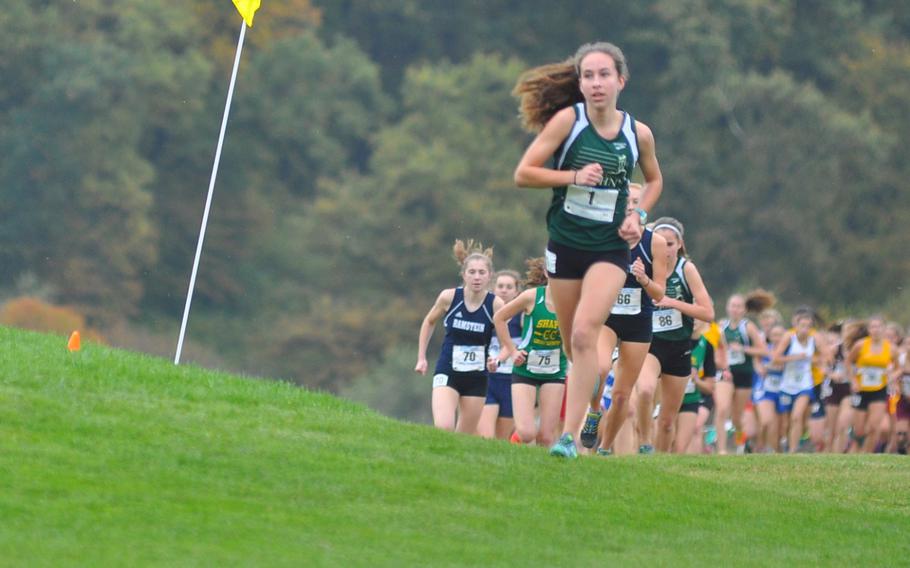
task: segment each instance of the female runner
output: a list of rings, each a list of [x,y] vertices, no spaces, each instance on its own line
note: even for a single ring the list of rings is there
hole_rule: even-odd
[[[854,410],[853,431],[853,446],[850,452],[857,453],[862,452],[871,453],[881,434],[883,420],[886,416],[887,410],[889,373],[894,366],[893,347],[884,337],[884,318],[875,315],[867,321],[868,336],[854,344],[850,350],[847,361],[851,367],[853,379],[853,406]]]
[[[515,182],[519,187],[552,188],[552,200],[547,216],[549,239],[546,251],[546,262],[552,295],[562,337],[566,338],[566,351],[573,362],[573,377],[567,389],[566,418],[561,438],[550,450],[554,456],[577,457],[576,437],[580,431],[598,374],[597,340],[601,329],[623,286],[630,262],[629,242],[640,238],[642,224],[662,191],[662,180],[651,129],[617,108],[618,98],[630,74],[622,50],[610,43],[583,44],[570,62],[534,68],[520,78],[514,92],[521,97],[521,110],[526,128],[539,132],[522,157],[515,171]],[[642,202],[637,214],[625,215],[630,175],[638,163],[645,179]],[[635,369],[621,366],[621,373],[633,374]],[[615,391],[614,402],[629,395]]]
[[[508,439],[514,430],[511,389],[512,360],[507,360],[497,368],[488,370],[488,385],[485,403],[478,426],[478,432],[481,437],[490,438]],[[495,274],[493,293],[506,304],[515,298],[521,292],[520,283],[520,276],[515,270],[501,270]],[[517,315],[508,321],[508,329],[514,342],[519,338],[521,330],[521,316]],[[494,359],[498,358],[501,346],[495,333],[489,345],[489,358]]]
[[[691,354],[694,319],[710,322],[714,317],[713,302],[696,267],[686,256],[683,225],[674,218],[664,217],[654,221],[653,231],[666,240],[671,269],[666,282],[666,294],[656,305],[652,318],[653,336],[636,388],[638,397],[636,416],[640,441],[639,452],[643,454],[654,453],[654,447],[651,442],[652,411],[658,378],[661,382],[661,403],[657,423],[656,447],[659,452],[670,452],[676,420],[691,370]]]
[[[516,431],[521,442],[527,444],[537,441],[538,445],[549,447],[552,443],[559,417],[565,386],[567,362],[547,280],[543,257],[527,261],[528,269],[526,283],[529,288],[503,307],[494,317],[494,323],[502,348],[496,360],[491,362],[493,366],[502,365],[511,357],[515,360],[512,372],[512,400]],[[520,340],[517,346],[512,338],[507,322],[519,315],[524,315]],[[539,425],[535,419],[535,406],[539,393]]]
[[[725,422],[728,409],[732,409],[732,420],[736,432],[738,453],[743,453],[745,442],[745,431],[743,417],[746,406],[751,398],[756,374],[761,375],[762,371],[760,363],[756,365],[756,360],[766,355],[767,347],[758,326],[746,317],[746,298],[740,294],[734,294],[728,299],[726,310],[728,318],[720,323],[725,336],[728,348],[728,361],[733,379],[734,390],[731,394],[728,388],[719,389],[715,399],[717,412]]]
[[[434,424],[437,428],[474,435],[483,408],[487,390],[486,352],[493,333],[493,315],[503,305],[503,301],[488,291],[492,272],[492,249],[486,249],[470,240],[466,244],[456,239],[453,252],[461,268],[463,286],[443,290],[425,317],[420,327],[416,372],[425,376],[428,367],[426,351],[437,321],[442,317],[445,330],[445,336],[433,379],[432,408]]]

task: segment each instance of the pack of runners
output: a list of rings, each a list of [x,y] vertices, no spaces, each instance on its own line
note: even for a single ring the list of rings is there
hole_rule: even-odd
[[[646,222],[664,187],[651,130],[616,106],[629,75],[623,51],[611,43],[584,44],[570,60],[531,69],[520,78],[515,89],[525,127],[536,134],[515,170],[515,185],[553,191],[547,217],[548,241],[542,257],[529,258],[525,280],[512,270],[493,272],[492,249],[457,240],[454,249],[464,284],[441,292],[420,327],[416,372],[427,374],[427,348],[436,323],[442,319],[445,335],[433,378],[432,405],[434,424],[440,428],[544,446],[555,456],[573,458],[582,453],[604,456],[629,453],[864,452],[883,451],[907,453],[910,416],[910,365],[902,327],[876,316],[824,326],[810,307],[797,308],[787,323],[774,308],[775,297],[764,289],[728,297],[724,317],[716,321],[714,302],[686,249],[684,224],[672,216]],[[631,181],[637,165],[643,183]]]

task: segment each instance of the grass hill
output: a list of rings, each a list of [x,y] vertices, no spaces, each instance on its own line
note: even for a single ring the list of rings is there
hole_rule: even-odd
[[[907,563],[910,553],[910,461],[899,456],[794,456],[585,458],[570,463],[549,457],[544,450],[454,435],[385,418],[356,404],[282,383],[226,375],[94,345],[69,354],[64,338],[0,328],[0,564],[36,566],[87,565],[441,566],[737,565],[890,565]]]

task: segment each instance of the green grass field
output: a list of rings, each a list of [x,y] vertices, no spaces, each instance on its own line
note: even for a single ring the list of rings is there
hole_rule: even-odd
[[[247,379],[175,365],[168,361],[92,345],[73,355],[65,350],[66,338],[0,329],[0,564],[36,566],[85,565],[496,566],[685,565],[906,565],[910,560],[910,460],[897,456],[779,456],[583,458],[570,463],[549,457],[545,451],[449,434],[384,418],[358,405],[277,382]]]

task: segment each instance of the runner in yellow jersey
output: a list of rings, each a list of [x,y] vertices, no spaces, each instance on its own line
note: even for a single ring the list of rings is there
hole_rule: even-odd
[[[886,417],[887,408],[889,373],[894,369],[893,346],[884,337],[884,319],[880,316],[873,316],[867,322],[868,336],[855,344],[848,355],[848,361],[853,371],[853,405],[854,409],[853,436],[854,443],[851,452],[856,453],[860,452],[871,453],[881,433],[882,419]]]

